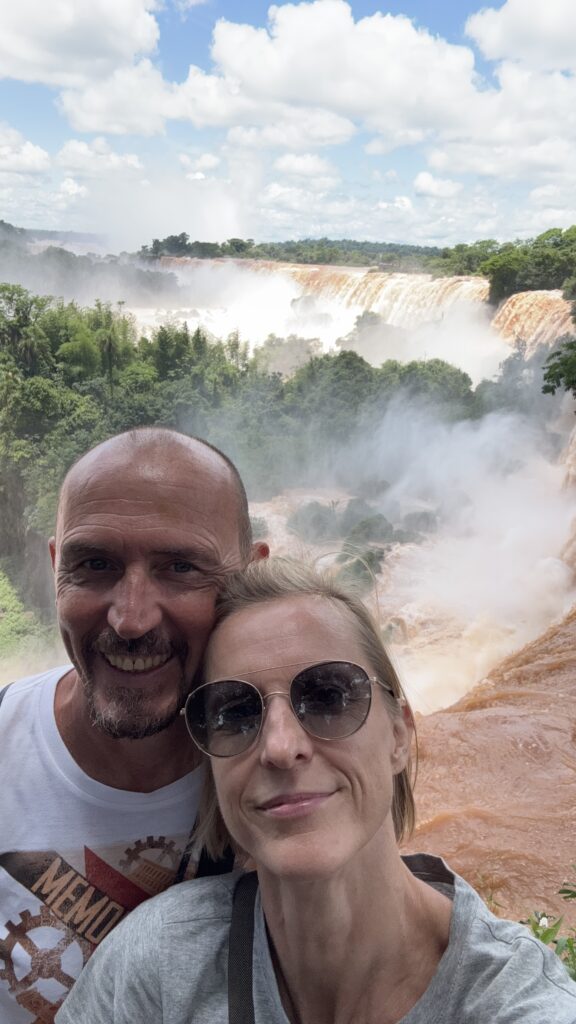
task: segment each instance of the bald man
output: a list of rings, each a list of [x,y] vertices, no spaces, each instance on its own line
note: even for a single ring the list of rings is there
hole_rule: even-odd
[[[236,468],[223,454],[204,442],[167,430],[147,428],[113,437],[84,455],[69,472],[61,490],[55,537],[49,543],[55,578],[58,622],[71,665],[11,684],[0,707],[0,759],[3,783],[0,793],[0,1021],[4,1024],[52,1024],[56,1012],[92,950],[130,909],[174,882],[231,867],[209,862],[190,840],[198,808],[202,770],[179,713],[196,672],[213,623],[219,579],[267,553],[267,545],[252,545],[246,495]]]

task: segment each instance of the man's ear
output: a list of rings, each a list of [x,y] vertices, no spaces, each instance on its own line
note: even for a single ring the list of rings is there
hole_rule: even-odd
[[[55,537],[51,537],[49,541],[49,549],[52,567],[53,571],[55,570],[56,558],[56,542]]]
[[[251,561],[253,562],[268,558],[270,554],[269,545],[263,541],[258,541],[252,544],[252,550]]]

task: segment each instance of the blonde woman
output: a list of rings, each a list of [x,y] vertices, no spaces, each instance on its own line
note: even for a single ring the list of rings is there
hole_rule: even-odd
[[[242,873],[180,885],[137,909],[98,949],[57,1017],[58,1024],[241,1024],[557,1024],[576,1023],[576,989],[558,959],[521,925],[495,919],[472,889],[440,860],[427,856],[401,858],[397,842],[413,825],[414,809],[410,778],[413,720],[377,629],[363,605],[334,582],[297,563],[273,560],[252,565],[245,574],[230,579],[220,602],[218,622],[207,651],[203,683],[188,698],[185,715],[193,739],[208,758],[202,837],[214,856],[232,839],[241,859],[249,858],[257,874]]]

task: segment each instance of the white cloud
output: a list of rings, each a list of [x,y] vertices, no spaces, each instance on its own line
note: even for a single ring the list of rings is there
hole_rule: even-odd
[[[220,157],[215,154],[207,152],[202,154],[198,158],[193,158],[186,154],[181,154],[180,159],[181,164],[187,169],[193,171],[201,171],[212,170],[219,166],[221,162]]]
[[[377,14],[354,21],[351,5],[342,0],[315,0],[311,2],[270,7],[268,30],[221,19],[215,25],[212,52],[216,70],[210,74],[192,65],[184,82],[170,84],[147,58],[130,65],[119,59],[107,78],[89,83],[81,89],[65,89],[60,106],[77,130],[101,132],[137,132],[150,135],[162,131],[168,119],[189,121],[196,126],[229,126],[231,143],[247,146],[279,146],[293,150],[347,141],[359,127],[379,132],[378,151],[419,143],[431,130],[460,128],[473,118],[477,97],[472,50],[453,45],[414,25],[407,17]]]
[[[208,0],[173,0],[175,8],[181,12],[181,13],[185,13],[194,7],[202,5],[208,2]]]
[[[144,136],[154,135],[163,131],[171,89],[164,81],[161,74],[147,58],[134,66],[119,69],[103,82],[92,85],[83,90],[67,89],[60,95],[59,106],[75,130],[85,132],[104,132],[112,134],[134,133]]]
[[[350,5],[342,0],[314,0],[314,2],[270,7],[269,31],[220,20],[215,27],[212,53],[220,73],[235,81],[242,92],[254,98],[267,99],[306,107],[313,96],[315,105],[393,137],[398,133],[462,121],[466,105],[474,100],[474,58],[470,49],[450,44],[413,25],[407,17],[377,14],[354,21]]]
[[[371,140],[365,145],[364,150],[368,155],[384,155],[401,146],[412,146],[424,141],[428,133],[423,129],[411,128],[413,129],[399,129],[385,139],[380,137],[377,137]]]
[[[376,205],[376,209],[381,210],[396,210],[408,213],[413,212],[413,204],[409,197],[403,195],[399,195],[391,202],[380,200]]]
[[[462,183],[448,179],[436,178],[430,172],[423,171],[418,174],[414,181],[414,190],[419,195],[436,197],[437,198],[451,198],[461,191],[463,187]]]
[[[50,158],[48,153],[40,147],[24,139],[20,132],[5,124],[0,123],[0,172],[6,172],[24,174],[37,173],[46,171],[50,165]]]
[[[576,4],[571,0],[508,0],[498,9],[491,7],[483,9],[471,16],[466,23],[466,32],[476,42],[483,53],[490,60],[508,59],[522,61],[539,69],[576,69]]]
[[[74,199],[79,198],[85,198],[88,194],[88,190],[85,186],[81,185],[72,178],[67,176],[62,182],[59,189],[60,193],[65,197]]]
[[[38,0],[18,0],[2,3],[2,30],[0,34],[0,78],[4,77],[59,86],[81,86],[94,79],[101,79],[110,74],[119,66],[131,63],[138,54],[149,53],[155,49],[159,36],[158,24],[152,13],[159,5],[155,0],[59,0],[57,4]]]
[[[94,177],[113,172],[142,170],[142,164],[137,154],[119,154],[113,151],[107,141],[100,137],[89,143],[79,140],[68,140],[57,155],[56,162],[70,172],[86,177]]]
[[[274,167],[284,173],[292,175],[305,177],[323,175],[331,175],[334,169],[330,162],[314,154],[307,153],[303,154],[298,154],[288,153],[276,159]]]
[[[305,149],[311,146],[338,145],[351,139],[356,129],[352,121],[328,110],[293,108],[283,104],[279,115],[275,117],[265,127],[243,126],[235,126],[229,130],[228,139],[234,145],[252,148],[287,148],[292,150]]]

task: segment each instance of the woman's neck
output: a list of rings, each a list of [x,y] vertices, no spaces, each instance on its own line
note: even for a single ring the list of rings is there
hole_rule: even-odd
[[[412,875],[395,849],[392,856],[378,859],[358,856],[365,861],[360,870],[357,862],[330,879],[307,880],[281,879],[259,870],[261,893],[279,988],[285,1011],[292,1024],[397,1024],[423,994],[431,980],[448,942],[451,912],[450,900]]]

